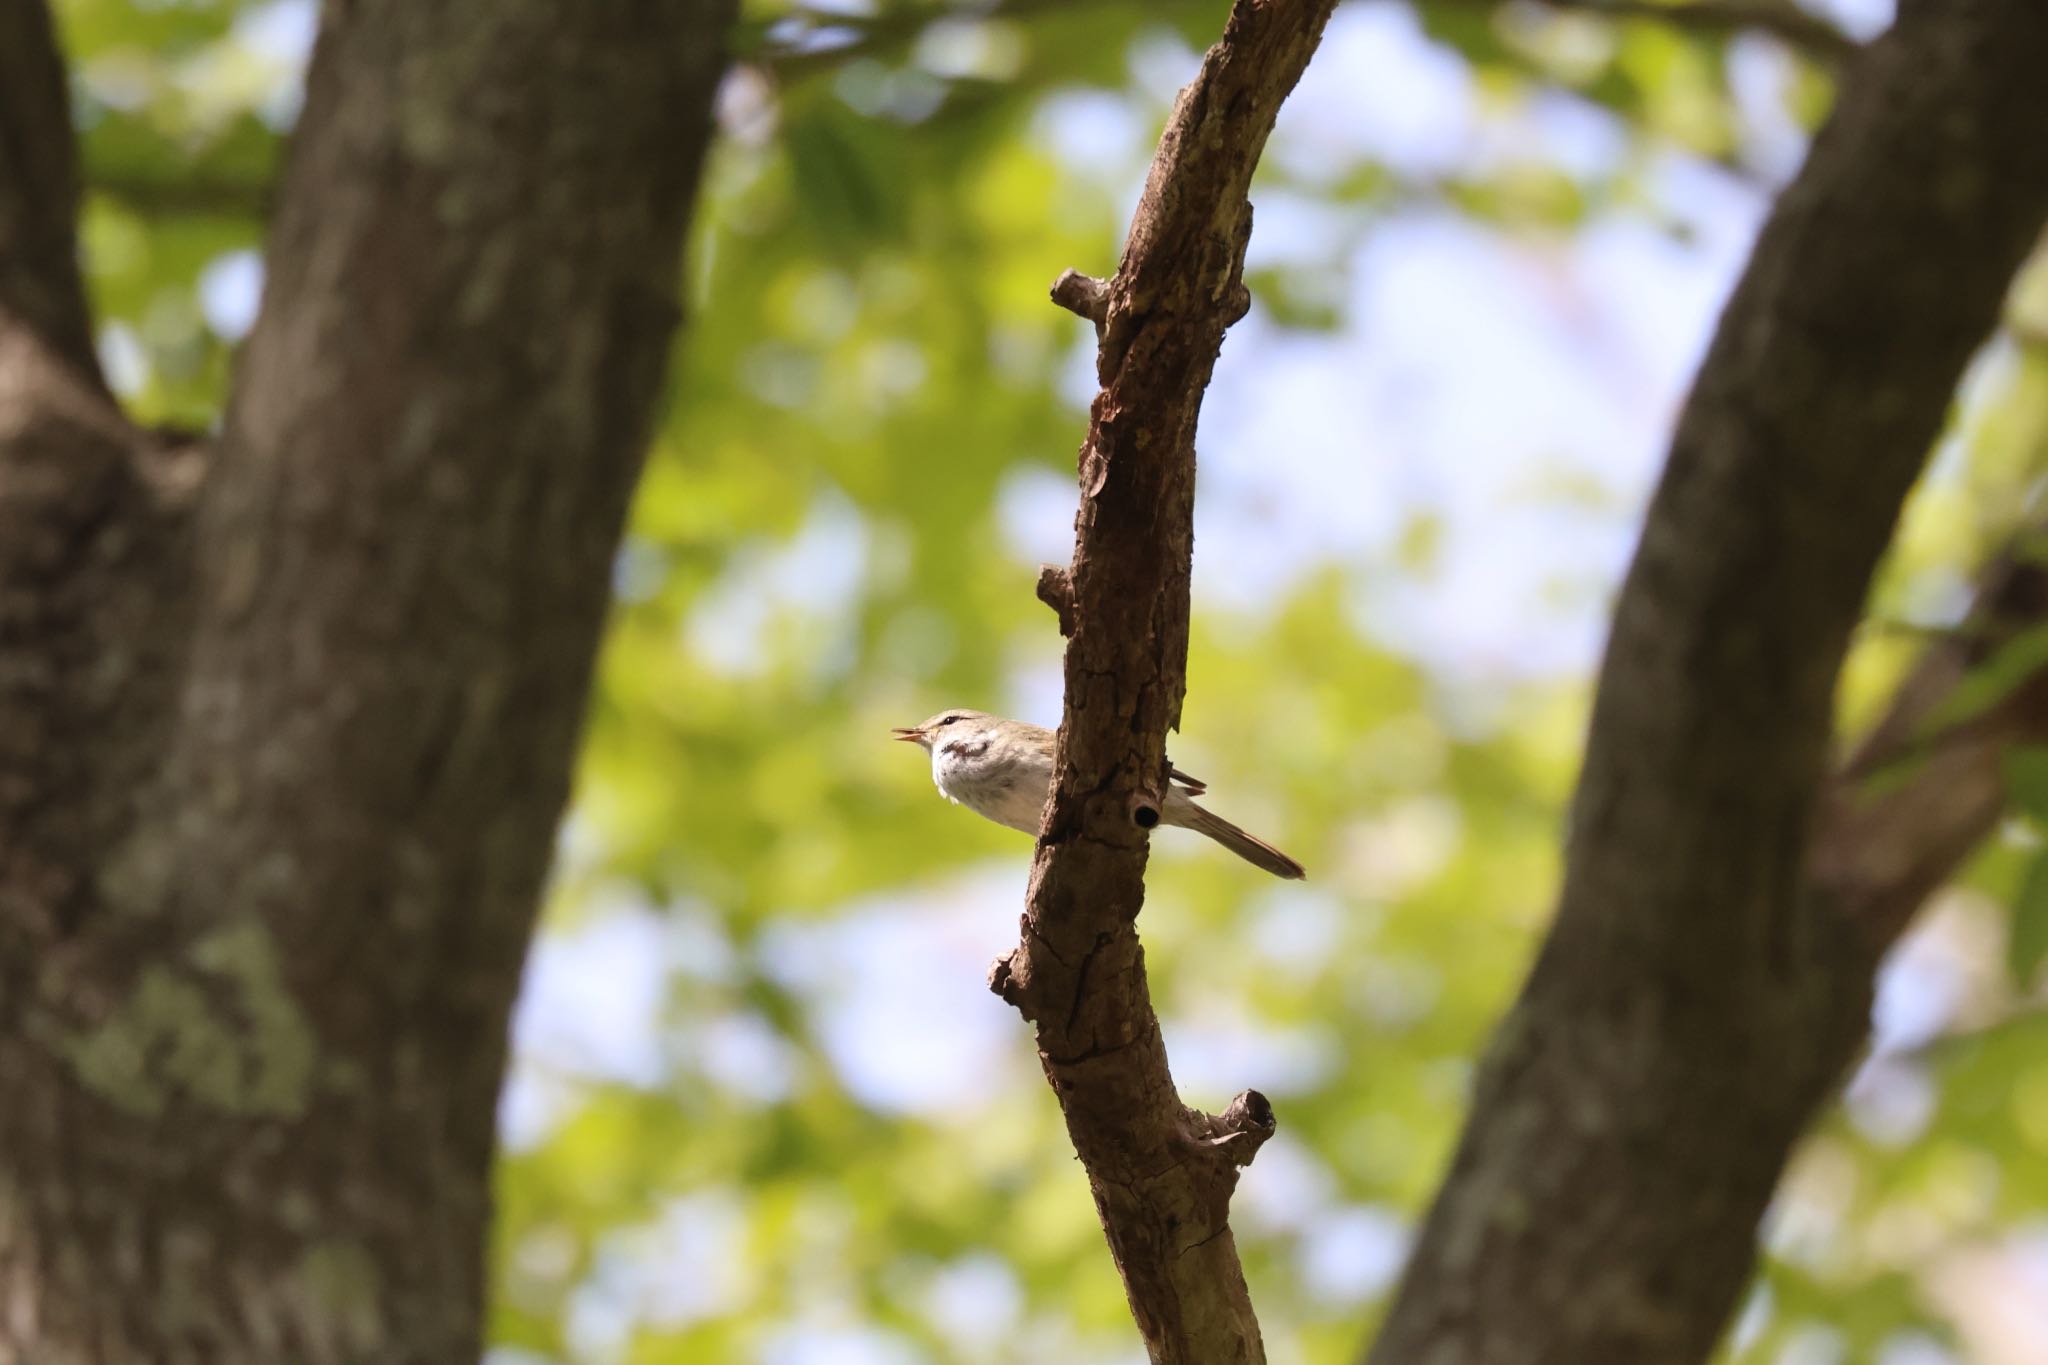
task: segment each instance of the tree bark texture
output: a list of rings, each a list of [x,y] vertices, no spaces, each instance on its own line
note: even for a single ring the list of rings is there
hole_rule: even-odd
[[[1183,1106],[1174,1090],[1133,923],[1142,903],[1147,829],[1155,822],[1168,770],[1163,737],[1178,722],[1186,675],[1196,415],[1225,331],[1248,306],[1240,273],[1251,224],[1247,187],[1279,108],[1312,54],[1335,0],[1239,0],[1196,79],[1181,92],[1162,138],[1115,278],[1105,283],[1068,273],[1055,288],[1055,299],[1098,323],[1100,385],[1079,463],[1080,498],[1072,569],[1048,571],[1039,588],[1070,635],[1055,780],[1032,873],[1020,947],[996,964],[990,984],[1035,1023],[1040,1056],[1083,1164],[1132,1310],[1153,1361],[1183,1365],[1263,1361],[1263,1349],[1227,1219],[1237,1175],[1274,1127],[1265,1099],[1250,1091],[1215,1117]]]
[[[1930,654],[1860,758],[1830,778],[1829,737],[1838,670],[1877,562],[1973,349],[1993,326],[2007,285],[2048,216],[2048,11],[2029,0],[1904,4],[1897,26],[1851,63],[1837,108],[1763,231],[1695,383],[1616,611],[1572,819],[1557,922],[1482,1068],[1471,1118],[1370,1359],[1383,1365],[1504,1365],[1532,1361],[1672,1365],[1706,1360],[1752,1270],[1756,1228],[1793,1143],[1864,1041],[1875,962],[1923,897],[1988,829],[2000,806],[1998,750],[2048,733],[2048,697],[2031,685],[1973,723],[1930,737],[1923,724],[1974,657],[2048,608],[2040,569],[2014,559],[1989,572],[1973,630]]]
[[[217,441],[177,446],[130,426],[101,385],[74,262],[76,178],[60,63],[41,0],[0,0],[0,1095],[0,1362],[435,1362],[478,1357],[493,1124],[509,1011],[568,779],[615,551],[676,325],[678,265],[731,11],[726,1],[338,0],[326,9],[267,253],[268,287]]]

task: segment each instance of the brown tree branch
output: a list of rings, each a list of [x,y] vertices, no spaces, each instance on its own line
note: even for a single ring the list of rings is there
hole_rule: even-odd
[[[781,82],[793,84],[835,71],[860,58],[898,58],[936,24],[950,20],[975,21],[1024,21],[1038,15],[1099,4],[1101,0],[997,0],[993,4],[968,7],[954,4],[913,3],[892,6],[870,17],[825,11],[802,11],[777,21],[779,25],[794,17],[806,24],[810,32],[802,39],[768,40],[765,29],[752,36],[741,33],[736,58],[768,70]],[[1163,0],[1165,4],[1185,7],[1195,0]]]
[[[1583,13],[1611,19],[1636,19],[1665,24],[1683,30],[1722,38],[1745,32],[1764,33],[1819,62],[1837,66],[1859,50],[1862,44],[1831,22],[1791,0],[1674,0],[1668,4],[1655,0],[1535,0],[1546,8]]]
[[[788,83],[802,82],[862,58],[900,58],[932,25],[950,20],[1027,20],[1038,15],[1082,7],[1098,0],[1001,0],[993,5],[907,4],[890,7],[871,17],[828,11],[800,11],[795,17],[806,23],[811,31],[802,39],[769,40],[769,26],[743,26],[738,56]],[[1857,41],[1827,19],[1788,0],[1535,0],[1548,8],[1581,12],[1612,19],[1641,19],[1719,38],[1750,31],[1767,34],[1817,61],[1836,65],[1858,49]],[[1457,0],[1499,9],[1507,0]]]
[[[1754,1263],[1754,1230],[1792,1144],[1864,1038],[1876,941],[1987,818],[1972,794],[1928,836],[1927,854],[1867,880],[1828,861],[1837,839],[1865,843],[1904,815],[1928,823],[1940,786],[1915,784],[1910,806],[1822,807],[1833,695],[1842,655],[1901,502],[1939,428],[1961,369],[1994,322],[2005,287],[2048,215],[2048,144],[2033,134],[2048,118],[2048,13],[2030,0],[1986,0],[1968,5],[1914,5],[1850,67],[1838,107],[1766,226],[1693,388],[1616,613],[1576,799],[1557,923],[1482,1069],[1470,1120],[1371,1359],[1444,1365],[1531,1360],[1690,1362],[1705,1360]]]
[[[1994,561],[1981,576],[1975,607],[1962,627],[1935,640],[1896,691],[1891,707],[1840,768],[1823,805],[1807,864],[1811,888],[1863,934],[1873,960],[1896,941],[1925,899],[1991,831],[2009,803],[2003,759],[2016,748],[2048,743],[2048,669],[2031,669],[2013,677],[2007,690],[1950,718],[1946,713],[1966,698],[1965,681],[1979,676],[2014,642],[2048,625],[2048,567],[2024,550],[2042,532],[2039,526]]]
[[[950,20],[1021,22],[1094,4],[1099,0],[1005,0],[994,5],[912,4],[890,8],[872,17],[823,11],[794,15],[810,28],[807,37],[770,40],[768,33],[791,18],[737,25],[737,56],[791,87],[827,75],[861,59],[900,60],[933,25]],[[1818,62],[1836,66],[1859,48],[1857,40],[1819,15],[1785,0],[1682,0],[1670,4],[1652,0],[1534,0],[1547,7],[1615,19],[1641,19],[1712,36],[1764,32]],[[214,217],[246,218],[266,215],[274,187],[268,177],[251,178],[224,173],[163,176],[132,167],[87,168],[87,188],[115,200],[143,218]],[[1456,0],[1498,9],[1507,0]],[[1185,9],[1193,0],[1166,0]]]
[[[215,173],[161,176],[129,168],[115,169],[87,169],[87,190],[96,195],[103,195],[144,220],[210,219],[264,220],[271,210],[275,185],[269,176],[247,177]]]
[[[1247,186],[1281,104],[1311,56],[1335,0],[1237,0],[1223,36],[1175,103],[1101,313],[1097,395],[1080,461],[1080,505],[1072,573],[1040,579],[1070,632],[1055,782],[1034,867],[1020,946],[992,970],[991,986],[1036,1024],[1038,1049],[1088,1177],[1136,1321],[1153,1360],[1181,1365],[1262,1361],[1264,1353],[1227,1218],[1237,1174],[1273,1127],[1271,1109],[1251,1091],[1215,1117],[1186,1108],[1175,1094],[1133,924],[1142,902],[1146,841],[1141,795],[1166,783],[1165,733],[1178,722],[1187,658],[1195,418],[1227,325],[1242,314],[1242,259],[1251,224]]]
[[[0,0],[0,326],[25,326],[92,385],[101,386],[90,316],[77,259],[78,162],[71,124],[64,68],[44,0]]]

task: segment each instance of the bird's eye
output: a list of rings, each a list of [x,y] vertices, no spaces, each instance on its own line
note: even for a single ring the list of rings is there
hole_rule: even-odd
[[[961,715],[955,714],[950,714],[941,719],[937,724],[941,728],[952,724],[962,719]]]

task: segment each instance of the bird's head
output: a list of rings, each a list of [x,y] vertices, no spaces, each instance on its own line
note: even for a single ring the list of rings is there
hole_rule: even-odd
[[[971,734],[986,730],[995,718],[983,712],[956,708],[940,712],[916,727],[897,727],[891,732],[898,741],[919,743],[927,751],[950,735]]]

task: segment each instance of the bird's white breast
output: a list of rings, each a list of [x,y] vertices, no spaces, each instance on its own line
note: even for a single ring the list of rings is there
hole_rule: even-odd
[[[1035,836],[1038,832],[1051,777],[1049,760],[1025,747],[1007,745],[998,737],[980,735],[946,739],[932,748],[933,775],[936,786],[948,798],[997,823]]]

